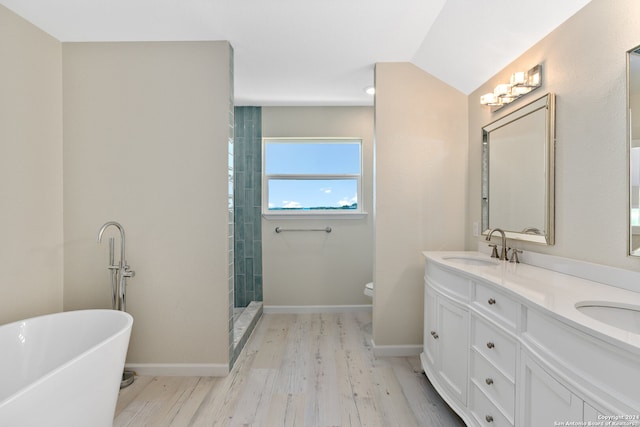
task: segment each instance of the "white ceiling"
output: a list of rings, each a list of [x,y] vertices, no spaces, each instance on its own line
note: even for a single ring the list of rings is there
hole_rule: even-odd
[[[235,90],[236,105],[372,105],[372,98],[364,93],[365,87],[372,85],[375,62],[411,62],[466,94],[470,93],[580,9],[591,0],[538,0],[534,2],[521,0],[55,0],[0,0],[0,3],[61,41],[150,41],[229,40],[234,48]]]

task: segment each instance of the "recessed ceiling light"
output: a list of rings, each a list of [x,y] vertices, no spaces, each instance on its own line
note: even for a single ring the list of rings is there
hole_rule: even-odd
[[[364,91],[369,95],[374,95],[375,93],[375,87],[373,86],[369,86],[364,89]]]

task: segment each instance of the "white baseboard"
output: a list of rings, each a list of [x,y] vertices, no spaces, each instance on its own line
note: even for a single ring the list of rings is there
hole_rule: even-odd
[[[273,305],[263,305],[263,313],[267,314],[271,313],[286,314],[296,314],[319,313],[335,313],[361,311],[372,311],[372,304],[367,304],[365,305],[315,305],[295,306]]]
[[[423,351],[423,345],[376,345],[373,339],[371,339],[371,344],[373,355],[377,357],[404,357],[418,355]]]
[[[223,377],[229,374],[229,368],[228,364],[174,364],[148,363],[132,363],[130,364],[125,364],[125,369],[135,371],[137,375],[150,376],[196,376]]]

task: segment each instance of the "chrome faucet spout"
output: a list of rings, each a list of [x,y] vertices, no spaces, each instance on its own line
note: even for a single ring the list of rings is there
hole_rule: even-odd
[[[98,235],[97,241],[100,243],[104,232],[109,226],[115,226],[119,230],[121,239],[121,250],[120,255],[121,261],[121,265],[126,264],[125,247],[125,233],[124,229],[121,224],[115,221],[107,221],[101,228]]]
[[[486,238],[487,241],[490,241],[492,237],[494,232],[498,232],[501,236],[501,240],[502,250],[501,248],[499,259],[502,260],[507,260],[508,258],[508,249],[506,245],[506,237],[505,233],[502,229],[498,228],[495,228],[490,230]]]

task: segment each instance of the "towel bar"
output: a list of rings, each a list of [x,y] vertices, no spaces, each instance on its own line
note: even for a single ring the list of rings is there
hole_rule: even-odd
[[[332,228],[330,227],[315,229],[290,229],[278,227],[275,227],[275,232],[278,233],[292,231],[323,231],[329,234],[332,230]]]

